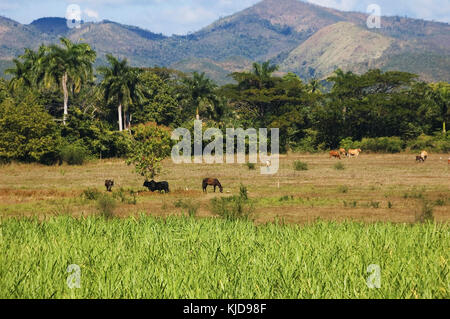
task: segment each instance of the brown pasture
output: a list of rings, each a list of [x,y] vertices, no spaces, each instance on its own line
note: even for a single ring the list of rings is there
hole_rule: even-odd
[[[210,200],[215,197],[237,195],[241,183],[248,187],[250,199],[254,202],[255,210],[253,217],[259,223],[280,220],[291,223],[311,222],[319,218],[325,220],[353,220],[369,222],[381,221],[402,222],[414,222],[422,210],[424,200],[432,203],[435,221],[450,221],[450,168],[447,162],[448,155],[431,154],[425,164],[417,164],[412,154],[383,155],[375,154],[363,154],[358,158],[346,158],[342,160],[345,170],[334,169],[336,162],[326,154],[308,155],[298,154],[281,155],[279,172],[272,176],[261,174],[259,168],[266,164],[257,165],[257,170],[250,170],[244,164],[191,164],[175,165],[169,159],[164,162],[163,173],[156,179],[169,181],[171,194],[151,193],[142,187],[143,178],[135,174],[132,168],[119,159],[94,161],[83,166],[43,166],[35,164],[12,164],[0,166],[0,217],[17,216],[49,216],[58,214],[85,215],[97,213],[96,202],[83,199],[82,192],[88,188],[95,188],[106,194],[104,180],[115,179],[114,193],[121,188],[137,191],[137,204],[119,203],[115,211],[116,216],[123,217],[142,213],[158,216],[178,215],[183,213],[182,208],[177,208],[175,203],[180,200],[188,200],[199,204],[198,217],[212,216],[210,212]],[[208,194],[202,194],[202,180],[206,177],[218,178],[224,188],[224,194],[214,193],[208,188]],[[298,159],[308,164],[308,171],[294,171],[293,164]]]

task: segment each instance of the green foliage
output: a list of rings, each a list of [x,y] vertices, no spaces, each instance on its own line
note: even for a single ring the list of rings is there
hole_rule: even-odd
[[[68,117],[66,125],[62,127],[61,134],[65,141],[71,144],[81,144],[88,154],[100,158],[121,157],[127,155],[130,144],[129,134],[125,134],[120,132],[111,132],[105,123],[82,112],[78,109],[74,109]]]
[[[304,171],[308,170],[308,164],[304,162],[300,161],[296,160],[298,161],[294,161],[294,170],[299,171]]]
[[[161,162],[171,154],[171,149],[173,142],[171,138],[169,129],[152,123],[138,125],[132,129],[133,140],[127,159],[127,165],[135,165],[135,171],[140,175],[144,177],[148,180],[153,179],[156,175],[160,173],[161,167]]]
[[[334,169],[339,170],[345,170],[345,166],[340,162],[338,162],[334,165]]]
[[[0,278],[0,295],[7,299],[62,299],[66,298],[93,299],[182,299],[187,297],[202,299],[442,299],[447,299],[450,289],[448,267],[450,232],[448,223],[419,223],[415,224],[395,223],[315,222],[298,225],[283,225],[272,223],[258,225],[245,221],[231,222],[218,218],[191,219],[174,217],[158,218],[142,214],[141,216],[108,220],[94,216],[76,218],[61,216],[45,220],[17,218],[2,218],[0,270],[15,269]],[[368,289],[366,279],[370,276],[366,267],[375,262],[382,268],[381,289]],[[70,289],[66,284],[68,276],[67,267],[71,262],[81,266],[81,289]],[[299,269],[307,271],[303,276]]]
[[[180,109],[179,109],[175,95],[171,86],[155,73],[148,71],[146,71],[139,75],[139,80],[142,87],[143,98],[140,102],[132,105],[131,110],[133,114],[133,123],[138,123],[136,124],[151,122],[155,122],[160,125],[170,126],[175,125],[179,118]]]
[[[126,190],[125,189],[121,187],[119,190],[114,192],[113,194],[113,198],[115,199],[119,199],[121,203],[123,203],[131,205],[136,205],[137,203],[137,194],[134,190],[130,189]]]
[[[61,142],[58,129],[52,117],[47,113],[43,107],[37,104],[35,96],[29,93],[19,101],[16,102],[10,98],[4,100],[0,105],[0,158],[3,161],[10,161],[14,160],[26,162],[31,162],[35,161],[45,164],[53,164],[57,162],[59,155],[58,149]]]
[[[360,144],[360,148],[365,151],[368,151],[378,153],[398,153],[402,151],[405,147],[405,143],[398,137],[382,137],[378,138],[363,138]]]
[[[87,159],[88,157],[88,153],[86,149],[86,148],[79,144],[69,144],[62,147],[60,155],[61,156],[61,160],[65,162],[69,165],[83,165]]]
[[[419,151],[425,150],[433,152],[442,153],[450,153],[450,133],[443,134],[441,133],[437,133],[433,136],[420,135],[417,139],[408,142],[407,147],[414,151]]]
[[[176,208],[180,208],[184,210],[186,210],[188,216],[192,218],[192,217],[196,217],[198,209],[199,209],[200,205],[198,202],[194,202],[192,199],[188,199],[182,200],[184,199],[178,199],[174,204],[174,205]]]
[[[240,187],[240,192],[239,196],[224,197],[218,198],[213,198],[211,201],[211,209],[212,213],[219,216],[224,219],[231,221],[244,220],[248,220],[253,212],[254,210],[253,204],[249,201],[247,189],[242,183]]]
[[[97,189],[91,188],[87,188],[89,189],[84,190],[82,194],[83,197],[87,200],[94,200],[96,201],[101,196],[101,192]]]

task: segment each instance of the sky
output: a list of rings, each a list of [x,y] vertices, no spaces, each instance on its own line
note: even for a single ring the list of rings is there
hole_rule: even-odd
[[[72,4],[79,5],[83,21],[93,21],[110,20],[125,24],[136,26],[158,33],[169,35],[175,34],[182,35],[199,30],[220,18],[234,13],[256,4],[259,0],[0,0],[0,15],[27,24],[40,17],[65,17],[68,6]],[[303,1],[347,11],[355,11],[366,12],[369,4],[378,4],[381,9],[381,15],[395,15],[439,21],[450,23],[450,0],[303,0]]]

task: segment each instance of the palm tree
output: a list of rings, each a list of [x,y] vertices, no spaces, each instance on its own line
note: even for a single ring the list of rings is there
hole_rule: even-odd
[[[125,114],[130,104],[139,101],[143,98],[143,92],[139,80],[139,70],[129,66],[126,58],[120,61],[109,53],[106,57],[110,66],[106,67],[99,67],[98,72],[103,76],[102,85],[104,92],[105,99],[108,101],[114,100],[118,102],[118,113],[119,131],[123,131],[124,126],[127,130],[130,126],[130,117]]]
[[[88,81],[93,79],[93,70],[92,65],[96,58],[96,53],[88,44],[82,43],[78,44],[72,43],[68,38],[61,38],[62,47],[55,45],[49,46],[49,53],[47,56],[45,63],[45,78],[44,80],[47,85],[60,83],[64,96],[64,111],[63,122],[65,124],[68,113],[68,103],[69,93],[68,88],[69,82],[72,86],[72,90],[76,92],[80,91],[82,85]]]
[[[194,111],[193,108],[196,108],[197,114],[198,116],[200,108],[206,108],[206,111],[213,109],[217,101],[217,98],[215,94],[215,90],[217,86],[213,81],[206,77],[204,72],[200,74],[196,72],[194,72],[191,77],[184,78],[182,81],[183,85],[182,93],[183,99],[187,100],[192,103],[188,111],[191,113]]]
[[[309,92],[315,94],[313,93],[319,92],[320,94],[323,87],[321,83],[318,79],[314,78],[310,80],[308,85],[309,89]]]
[[[260,85],[264,85],[269,82],[271,78],[273,73],[278,70],[278,66],[276,65],[271,65],[269,60],[265,62],[261,63],[253,63],[253,67],[252,71],[259,81]]]
[[[17,59],[14,59],[15,68],[5,70],[5,73],[13,75],[13,77],[10,82],[10,87],[14,90],[18,87],[22,85],[28,87],[37,86],[41,83],[45,76],[45,67],[43,64],[45,60],[47,51],[47,46],[41,45],[37,52],[30,49],[25,49],[25,53]]]
[[[15,68],[10,68],[5,70],[5,74],[8,74],[13,76],[14,77],[10,80],[9,85],[10,89],[15,90],[20,87],[22,86],[31,87],[32,83],[31,74],[29,66],[26,62],[22,62],[17,58],[13,59],[13,63],[15,64]]]

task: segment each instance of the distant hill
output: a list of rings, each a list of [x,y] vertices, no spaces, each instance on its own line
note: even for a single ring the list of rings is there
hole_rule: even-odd
[[[68,29],[64,18],[41,18],[27,26],[0,16],[0,70],[14,57],[22,53],[25,47],[36,48],[42,43],[57,43],[60,36],[67,36],[73,41],[83,41],[91,44],[98,54],[97,65],[105,62],[105,54],[110,53],[123,58],[127,57],[134,66],[170,66],[185,71],[203,71],[219,83],[225,83],[231,80],[227,75],[232,71],[247,69],[251,66],[251,61],[262,61],[270,59],[279,64],[283,72],[292,71],[306,79],[326,76],[337,67],[362,73],[370,68],[395,69],[417,73],[424,79],[430,81],[444,80],[450,82],[450,24],[398,17],[382,17],[382,29],[368,29],[366,25],[367,14],[355,12],[343,12],[295,0],[264,0],[251,7],[230,16],[223,18],[196,32],[185,36],[173,36],[169,37],[136,27],[124,25],[110,21],[82,24],[79,29]]]
[[[64,18],[51,17],[49,18],[41,18],[34,21],[29,25],[33,27],[36,29],[40,32],[52,35],[63,35],[67,34],[70,30],[67,25],[67,20]]]

